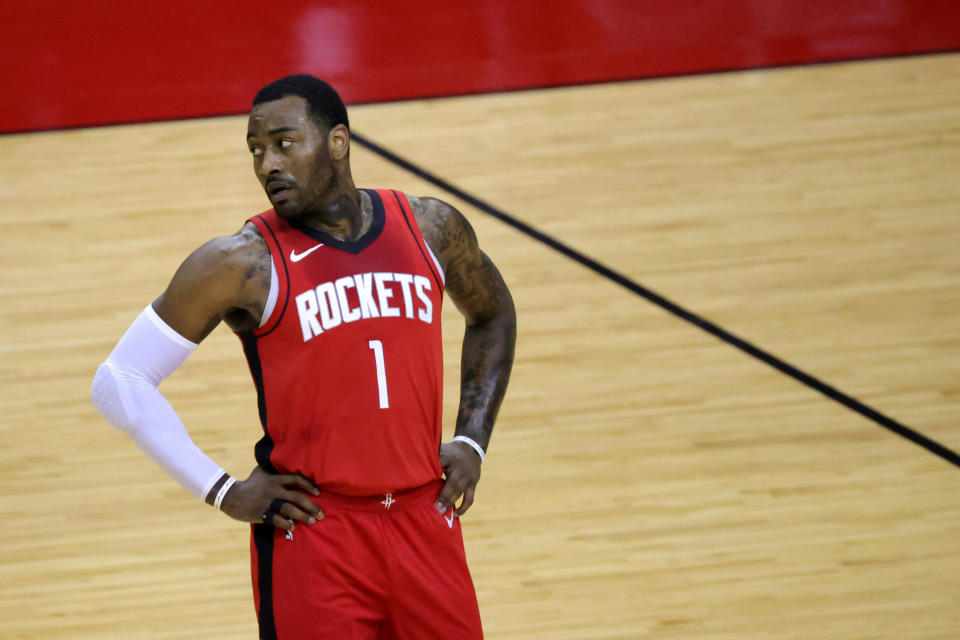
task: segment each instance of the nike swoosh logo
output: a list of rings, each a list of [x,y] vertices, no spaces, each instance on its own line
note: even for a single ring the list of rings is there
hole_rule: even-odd
[[[454,512],[451,510],[449,518],[445,517],[444,519],[447,523],[449,528],[453,529]]]
[[[298,254],[295,250],[291,250],[290,257],[291,262],[297,262],[301,260],[320,247],[325,245],[321,243],[303,252]]]

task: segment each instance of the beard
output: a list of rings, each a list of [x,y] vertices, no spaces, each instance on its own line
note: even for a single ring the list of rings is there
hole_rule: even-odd
[[[332,167],[326,166],[320,166],[313,171],[305,183],[289,177],[283,181],[288,188],[282,192],[268,197],[279,217],[288,221],[304,220],[314,214],[321,214],[332,207],[336,209],[338,200],[336,174]]]

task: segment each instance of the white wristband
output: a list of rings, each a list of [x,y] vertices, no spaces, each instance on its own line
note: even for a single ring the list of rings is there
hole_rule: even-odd
[[[226,495],[229,490],[233,485],[236,481],[236,479],[230,476],[224,483],[219,490],[215,498],[213,505],[215,509],[220,510],[222,501]]]
[[[481,462],[483,462],[485,458],[485,454],[483,449],[476,441],[466,436],[461,435],[453,437],[452,442],[462,442],[468,445],[474,449],[481,459]]]

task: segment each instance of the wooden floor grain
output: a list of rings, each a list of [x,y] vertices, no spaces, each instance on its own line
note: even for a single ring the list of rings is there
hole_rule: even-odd
[[[355,145],[352,156],[357,183],[443,197],[461,206],[515,293],[520,325],[515,373],[464,533],[488,638],[495,639],[956,638],[960,620],[960,517],[956,468]],[[960,296],[960,56],[950,55],[355,107],[350,114],[355,130],[956,450],[960,447]],[[256,638],[245,528],[191,499],[98,416],[87,399],[94,370],[132,319],[159,292],[184,256],[208,237],[230,233],[267,203],[254,179],[243,141],[245,118],[214,119],[0,137],[0,229],[6,263],[0,273],[0,569],[0,639]],[[249,470],[258,432],[254,391],[236,337],[221,327],[162,388],[202,448],[237,476]],[[450,304],[444,309],[446,423],[455,416],[459,321]]]

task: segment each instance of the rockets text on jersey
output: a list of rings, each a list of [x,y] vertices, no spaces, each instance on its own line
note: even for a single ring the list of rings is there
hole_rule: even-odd
[[[296,295],[295,301],[304,342],[336,327],[363,319],[396,317],[415,318],[428,324],[433,322],[433,304],[427,293],[432,289],[430,279],[421,275],[399,273],[371,272],[341,277],[333,282],[327,281]],[[396,296],[396,288],[402,292],[401,296]],[[388,283],[395,283],[398,287],[393,287]]]

